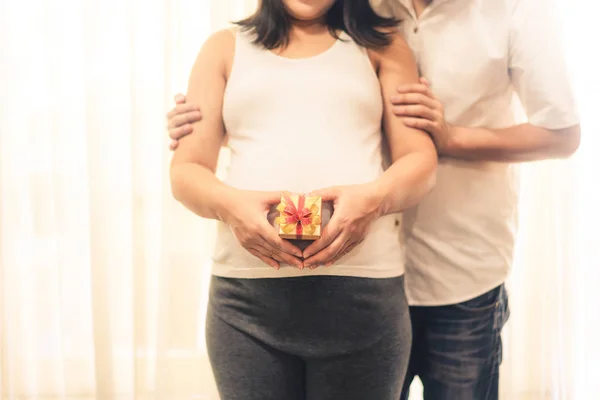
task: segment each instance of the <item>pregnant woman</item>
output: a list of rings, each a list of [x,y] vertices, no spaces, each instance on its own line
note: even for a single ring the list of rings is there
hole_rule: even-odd
[[[255,15],[239,23],[237,29],[218,32],[206,41],[192,70],[187,94],[189,103],[198,105],[203,115],[191,134],[181,139],[170,166],[173,196],[199,216],[219,220],[206,329],[209,356],[222,400],[398,400],[407,366],[411,339],[410,322],[403,281],[403,252],[399,240],[395,214],[417,203],[433,186],[437,156],[429,135],[404,125],[381,98],[390,98],[398,85],[419,81],[414,58],[401,36],[392,29],[398,21],[378,17],[366,1],[324,0],[262,0]],[[277,204],[283,191],[316,194],[333,203],[333,214],[320,239],[302,250],[279,237],[267,219],[267,213]],[[218,154],[227,132],[232,158],[225,182],[215,176]],[[382,172],[382,127],[389,146],[391,166]]]

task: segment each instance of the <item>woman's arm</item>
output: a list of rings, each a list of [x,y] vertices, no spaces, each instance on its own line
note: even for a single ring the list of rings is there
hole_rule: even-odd
[[[271,206],[280,203],[280,192],[255,192],[239,190],[226,185],[215,177],[219,151],[225,135],[222,113],[223,100],[226,83],[234,52],[235,39],[230,31],[221,31],[210,37],[201,50],[194,65],[190,76],[187,95],[190,103],[197,104],[203,111],[203,118],[194,124],[192,133],[182,138],[174,154],[171,165],[171,186],[174,197],[192,211],[201,217],[221,220],[231,226],[233,232],[241,244],[251,253],[278,270],[280,261],[302,268],[302,263],[292,255],[301,256],[300,250],[279,237],[273,227],[268,223],[266,215]]]
[[[203,46],[196,60],[189,78],[187,97],[190,103],[197,105],[203,109],[204,119],[193,124],[193,133],[181,138],[171,163],[171,184],[174,197],[192,211],[202,217],[222,220],[226,220],[227,200],[233,196],[234,190],[217,179],[215,173],[219,151],[225,132],[222,117],[222,108],[227,76],[226,71],[234,50],[234,37],[228,31],[221,31],[210,37]]]
[[[406,42],[398,33],[394,33],[392,44],[382,49],[370,53],[378,68],[378,74],[384,102],[383,127],[390,149],[392,164],[373,185],[380,203],[379,211],[380,215],[400,212],[418,203],[432,188],[435,182],[437,162],[437,155],[434,143],[429,135],[423,131],[408,127],[404,124],[403,120],[394,114],[393,105],[387,100],[396,92],[396,88],[400,85],[410,83],[419,83],[418,72],[414,57]]]

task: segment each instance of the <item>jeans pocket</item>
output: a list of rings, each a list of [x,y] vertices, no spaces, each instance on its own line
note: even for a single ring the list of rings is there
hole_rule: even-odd
[[[463,311],[472,312],[488,312],[498,307],[499,307],[499,299],[502,286],[502,285],[477,297],[467,301],[453,305],[458,309]]]

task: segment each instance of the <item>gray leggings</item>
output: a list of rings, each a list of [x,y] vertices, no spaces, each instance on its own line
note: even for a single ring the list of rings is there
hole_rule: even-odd
[[[404,290],[404,278],[374,279],[328,276],[270,279],[234,279],[213,277],[207,319],[207,344],[213,371],[222,400],[399,400],[410,352],[411,332],[409,312]]]

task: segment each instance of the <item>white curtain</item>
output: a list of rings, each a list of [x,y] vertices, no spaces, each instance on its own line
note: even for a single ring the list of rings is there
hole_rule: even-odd
[[[595,341],[600,331],[600,236],[597,231],[600,224],[600,156],[600,122],[598,115],[600,84],[600,54],[589,39],[600,37],[600,28],[596,16],[600,8],[580,0],[556,0],[560,24],[555,28],[561,31],[572,82],[577,95],[582,121],[582,144],[576,156],[569,160],[536,163],[523,166],[520,228],[515,263],[510,280],[512,317],[505,332],[505,358],[501,378],[501,390],[506,400],[519,399],[543,400],[548,399],[577,400],[600,399],[600,349]]]
[[[212,224],[194,217],[171,199],[168,181],[168,155],[164,116],[174,93],[185,90],[188,72],[201,44],[210,32],[246,14],[254,8],[255,0],[0,0],[0,399],[160,399],[217,399],[204,345],[203,322],[208,280],[208,262],[213,239]],[[527,166],[523,183],[523,214],[517,261],[510,281],[512,317],[506,331],[502,388],[504,399],[600,399],[600,350],[594,341],[600,328],[599,306],[600,248],[596,227],[600,225],[598,178],[600,167],[596,93],[600,93],[599,61],[593,40],[600,35],[594,12],[582,11],[583,1],[560,0],[566,42],[584,122],[584,143],[573,161],[541,163]]]

